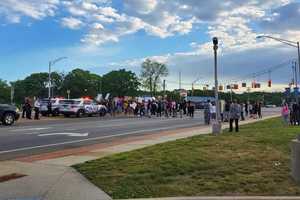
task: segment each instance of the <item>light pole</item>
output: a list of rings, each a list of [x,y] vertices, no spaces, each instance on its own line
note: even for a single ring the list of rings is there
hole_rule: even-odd
[[[266,35],[262,35],[255,37],[258,39],[263,38],[267,38],[272,39],[285,44],[291,46],[295,48],[297,48],[298,60],[298,68],[299,76],[297,77],[300,77],[300,48],[299,41],[297,41],[297,42],[284,39],[278,38],[272,36]],[[297,102],[299,101],[298,96],[297,94],[296,97]]]
[[[214,60],[214,69],[215,87],[215,95],[216,113],[216,122],[212,124],[212,130],[213,134],[220,134],[221,132],[220,112],[220,107],[218,93],[218,79],[217,62],[217,57],[218,43],[218,39],[219,38],[215,37],[213,39]]]
[[[49,67],[48,82],[48,98],[51,98],[51,93],[52,83],[51,74],[51,70],[52,66],[56,64],[58,62],[64,59],[67,59],[67,57],[60,57],[52,61],[49,61]]]

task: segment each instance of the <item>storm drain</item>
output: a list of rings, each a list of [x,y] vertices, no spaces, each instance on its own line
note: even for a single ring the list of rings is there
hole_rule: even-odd
[[[23,174],[13,173],[12,174],[4,175],[5,176],[0,176],[0,183],[6,182],[12,180],[20,178],[27,176]]]

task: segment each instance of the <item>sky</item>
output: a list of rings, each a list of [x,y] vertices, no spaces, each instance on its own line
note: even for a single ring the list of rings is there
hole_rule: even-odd
[[[207,84],[212,85],[214,71],[212,38],[217,36],[219,40],[218,59],[218,71],[220,83],[224,85],[245,82],[249,85],[253,81],[263,83],[263,90],[279,90],[287,86],[292,78],[292,60],[297,59],[297,49],[270,39],[256,39],[260,35],[268,35],[293,41],[300,41],[300,0],[294,0],[179,0],[0,0],[0,59],[1,79],[11,81],[22,79],[34,72],[47,72],[49,61],[62,57],[68,57],[53,65],[53,71],[66,72],[76,68],[86,69],[101,75],[113,70],[124,68],[139,73],[141,64],[145,59],[149,58],[166,64],[169,69],[169,76],[165,78],[169,89],[179,88],[179,74],[181,72],[182,88],[191,89],[192,82],[199,80],[195,84],[195,89]],[[267,70],[274,66],[280,66],[270,73],[255,78],[253,73]],[[271,89],[266,87],[268,79],[272,79],[273,85]]]

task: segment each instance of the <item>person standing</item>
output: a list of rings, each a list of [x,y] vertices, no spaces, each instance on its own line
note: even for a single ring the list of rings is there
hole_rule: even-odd
[[[32,107],[30,103],[30,100],[28,99],[26,99],[25,108],[26,118],[31,120],[32,119],[31,114],[32,116]]]
[[[214,120],[216,120],[216,106],[215,102],[213,102],[210,108],[211,119]]]
[[[210,118],[211,118],[210,114],[210,110],[211,104],[209,100],[208,100],[206,104],[205,103],[204,112],[204,118],[205,124],[209,125],[210,123]]]
[[[289,108],[287,103],[284,103],[281,110],[281,114],[284,122],[287,126],[289,123],[289,115],[290,113]]]
[[[249,111],[249,104],[248,100],[245,104],[245,116],[248,117]]]
[[[261,120],[262,117],[262,103],[260,102],[258,102],[258,109],[257,107],[258,116]]]
[[[23,103],[22,106],[22,118],[25,118],[26,110],[26,103],[27,99],[25,98]]]
[[[51,115],[52,111],[52,104],[51,99],[50,97],[47,105],[48,112],[47,110],[47,116],[49,117]]]
[[[244,121],[245,120],[244,113],[244,107],[243,103],[240,104],[241,114],[241,121]]]
[[[229,131],[232,132],[233,130],[233,122],[235,122],[235,131],[238,132],[239,132],[239,121],[241,113],[241,108],[239,104],[238,104],[236,100],[233,101],[235,102],[231,104],[230,109],[230,127]]]
[[[226,101],[225,105],[224,114],[224,122],[229,122],[229,114],[231,102]]]
[[[34,118],[35,120],[39,120],[40,110],[40,100],[37,98],[34,103],[34,109],[35,113]]]

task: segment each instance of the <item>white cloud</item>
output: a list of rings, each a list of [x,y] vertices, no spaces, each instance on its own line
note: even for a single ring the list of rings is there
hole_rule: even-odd
[[[4,16],[7,20],[8,22],[13,23],[18,23],[20,22],[22,17],[25,16],[36,20],[40,20],[48,16],[54,16],[57,9],[58,3],[59,5],[59,0],[42,0],[44,1],[36,0],[1,0],[0,3],[0,16]]]
[[[68,18],[62,18],[61,24],[63,25],[61,26],[67,27],[71,29],[79,29],[82,25],[83,27],[83,22],[80,20],[76,18],[70,17]]]

